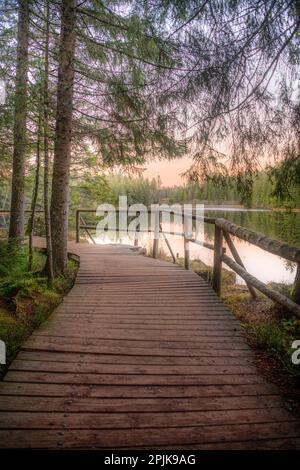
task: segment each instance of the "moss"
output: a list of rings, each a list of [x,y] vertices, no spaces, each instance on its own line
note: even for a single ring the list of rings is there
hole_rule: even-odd
[[[5,366],[3,365],[0,366],[0,377],[5,373],[6,368],[16,355],[20,348],[25,338],[27,337],[29,329],[27,324],[22,322],[18,321],[10,316],[1,314],[0,319],[0,338],[5,342],[6,346],[7,358],[6,356],[7,363]]]
[[[291,358],[293,351],[291,347],[294,340],[299,339],[300,335],[300,320],[293,317],[288,313],[258,292],[258,300],[253,300],[245,286],[237,286],[233,285],[224,289],[222,295],[223,301],[241,323],[245,330],[252,344],[261,350],[264,350],[269,353],[271,357],[275,359],[280,367],[288,374],[298,377],[300,377],[300,370],[299,366],[292,363]],[[288,286],[275,286],[273,283],[272,288],[277,288],[289,292]]]
[[[27,266],[28,265],[26,251],[18,249],[15,253],[8,255],[1,243],[0,250],[4,256],[1,260],[0,273],[0,339],[6,343],[7,361],[6,366],[0,365],[0,378],[4,375],[8,366],[14,358],[20,349],[23,343],[33,331],[36,328],[47,319],[52,310],[60,303],[65,293],[72,287],[76,275],[78,264],[71,259],[68,264],[68,277],[59,277],[55,279],[51,288],[49,286],[46,278],[40,275],[45,264],[46,257],[38,251],[34,253],[34,270],[28,273]]]
[[[291,347],[293,341],[298,338],[300,333],[300,321],[295,319],[288,323],[288,320],[283,319],[282,321],[277,324],[272,324],[264,323],[256,325],[250,325],[247,329],[250,334],[254,337],[259,345],[265,347],[280,363],[287,372],[295,376],[300,377],[300,370],[298,365],[294,365],[291,360],[291,357],[294,350]]]

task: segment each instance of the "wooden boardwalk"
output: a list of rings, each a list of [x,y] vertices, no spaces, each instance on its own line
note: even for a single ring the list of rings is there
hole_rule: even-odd
[[[81,245],[72,244],[70,249],[81,256],[80,268],[74,287],[46,323],[36,330],[24,345],[0,386],[0,447],[140,449],[288,449],[300,447],[300,432],[298,424],[285,408],[275,387],[265,382],[256,370],[252,353],[245,340],[239,325],[208,285],[195,274],[170,264],[142,256],[128,247]]]

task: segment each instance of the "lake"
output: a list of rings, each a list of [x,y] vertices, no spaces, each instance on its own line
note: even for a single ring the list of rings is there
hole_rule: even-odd
[[[295,246],[300,246],[300,213],[279,212],[273,211],[254,209],[245,209],[225,207],[210,206],[205,208],[205,215],[212,217],[221,217],[243,226],[261,233],[275,239],[283,241]],[[295,276],[295,266],[291,263],[275,255],[266,252],[255,246],[234,237],[233,238],[235,245],[248,271],[260,280],[264,282],[292,283]],[[199,259],[211,266],[213,262],[213,252],[196,244],[190,242],[190,255],[191,259]],[[183,256],[183,239],[179,239],[168,235],[173,251],[180,256]],[[205,223],[205,241],[213,241],[214,227]],[[140,244],[148,250],[150,245],[148,236],[145,234],[141,237]],[[97,239],[97,243],[110,243],[110,238],[106,235]],[[160,240],[160,245],[168,255],[168,249],[162,236]],[[125,239],[123,238],[122,243],[133,243],[132,236]],[[237,282],[244,283],[242,279],[238,277]],[[179,227],[175,227],[175,230],[181,231]]]
[[[216,217],[221,217],[231,221],[236,224],[243,226],[261,233],[270,237],[290,244],[294,246],[300,246],[300,213],[296,213],[269,211],[264,210],[227,208],[210,207],[205,209],[205,215]],[[266,283],[271,282],[293,283],[295,274],[295,267],[292,263],[235,237],[233,237],[235,245],[248,271],[260,280]],[[213,239],[213,227],[206,227],[206,239]],[[212,253],[208,253],[206,258],[210,266],[212,263]],[[204,248],[200,255],[205,263],[204,257]],[[243,282],[239,277],[237,282]]]

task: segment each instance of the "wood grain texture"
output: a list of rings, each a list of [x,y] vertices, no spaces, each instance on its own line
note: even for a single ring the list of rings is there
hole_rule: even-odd
[[[103,246],[70,244],[69,250],[80,256],[80,268],[74,287],[50,317],[24,344],[0,386],[0,446],[24,448],[187,449],[283,449],[300,448],[300,436],[299,425],[286,409],[275,386],[268,384],[256,369],[252,352],[245,340],[242,329],[210,287],[194,273],[168,263],[142,256],[127,246]]]

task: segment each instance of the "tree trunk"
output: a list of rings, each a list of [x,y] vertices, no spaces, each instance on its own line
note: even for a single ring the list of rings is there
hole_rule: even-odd
[[[9,239],[14,239],[20,243],[24,235],[24,214],[25,196],[24,191],[25,187],[25,183],[24,179],[25,175],[26,136],[27,98],[28,66],[28,47],[29,25],[29,0],[19,0],[17,60],[16,69],[14,116],[14,127],[13,134],[14,138],[13,157],[13,165],[10,214]]]
[[[53,265],[54,275],[65,274],[67,266],[68,215],[69,195],[69,180],[71,152],[72,113],[73,101],[74,66],[75,44],[75,0],[62,0],[61,25],[61,35],[58,76],[57,101],[56,121],[54,155],[51,208],[51,234],[53,254]]]
[[[45,227],[46,238],[47,258],[46,266],[49,284],[52,285],[53,281],[53,256],[52,252],[51,229],[50,207],[49,200],[49,33],[50,15],[49,0],[47,0],[45,6],[45,21],[46,25],[45,38],[44,73],[44,115],[44,189],[44,205]]]
[[[41,109],[39,109],[38,127],[37,138],[36,161],[35,177],[33,190],[31,207],[31,211],[28,223],[29,245],[29,257],[28,268],[30,272],[32,270],[33,252],[33,241],[34,227],[36,207],[38,195],[40,176],[40,158],[41,136]]]

